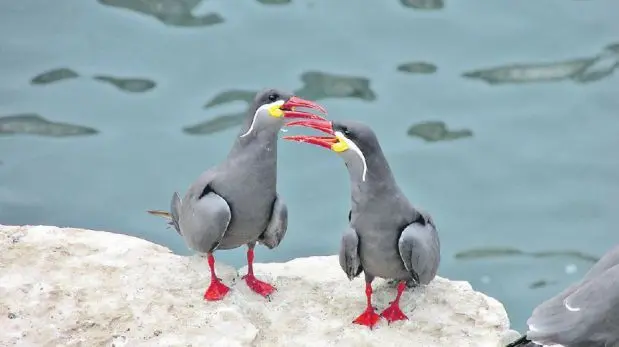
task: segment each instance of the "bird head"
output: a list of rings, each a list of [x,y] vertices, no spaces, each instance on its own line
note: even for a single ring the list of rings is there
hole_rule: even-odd
[[[300,126],[313,128],[329,135],[327,136],[308,136],[302,135],[284,136],[283,139],[296,142],[309,143],[329,149],[342,157],[345,161],[350,170],[355,167],[362,171],[360,173],[364,182],[368,168],[366,156],[370,155],[380,148],[378,141],[374,133],[369,126],[362,123],[350,121],[333,122],[325,120],[299,120],[287,123],[286,126]]]
[[[284,123],[284,119],[302,119],[325,120],[322,116],[300,110],[299,108],[316,110],[325,115],[327,114],[326,109],[315,102],[303,99],[290,93],[274,89],[268,89],[257,93],[249,110],[251,121],[247,130],[241,137],[246,136],[255,131],[259,131],[264,128],[275,127],[280,128]]]

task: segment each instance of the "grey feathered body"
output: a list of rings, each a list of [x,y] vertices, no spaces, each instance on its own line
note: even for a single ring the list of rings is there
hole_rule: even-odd
[[[235,145],[225,161],[205,172],[191,185],[181,203],[179,216],[182,234],[189,247],[199,252],[211,252],[214,246],[218,249],[230,249],[258,241],[271,221],[277,196],[276,187],[277,163],[277,128],[249,135],[245,138],[237,138]],[[207,197],[213,198],[202,206],[201,196],[207,185],[211,192]],[[224,232],[220,235],[207,229],[213,224],[217,225],[212,230],[219,230],[223,228]],[[253,145],[247,145],[248,141],[253,141]],[[223,212],[219,213],[212,212],[219,209]],[[230,212],[226,211],[225,203]],[[229,218],[227,224],[225,218]]]
[[[572,285],[559,294],[536,307],[532,315],[527,322],[530,330],[526,333],[528,339],[539,343],[550,344],[561,344],[567,347],[602,347],[619,346],[619,245],[604,255],[587,273],[582,280]]]
[[[412,207],[406,197],[400,192],[398,187],[386,182],[378,182],[368,189],[358,188],[358,192],[353,192],[350,226],[357,232],[359,240],[359,255],[365,276],[409,281],[414,279],[423,284],[429,283],[435,276],[438,268],[439,240],[435,227],[427,228],[426,232],[418,234],[419,248],[424,249],[424,254],[418,255],[426,258],[414,269],[418,279],[405,266],[398,246],[403,230],[419,218],[428,218]],[[357,194],[364,197],[356,199]]]
[[[429,214],[419,211],[413,207],[397,185],[380,147],[376,140],[372,148],[366,148],[364,152],[367,162],[367,175],[363,181],[361,162],[356,159],[346,160],[351,182],[351,198],[350,229],[345,232],[340,251],[340,264],[350,279],[363,271],[367,281],[377,277],[427,284],[436,276],[440,260],[440,241],[433,221]],[[358,255],[359,268],[353,266],[357,262],[355,251]]]
[[[350,226],[357,232],[359,240],[359,255],[364,273],[371,276],[402,280],[411,279],[411,275],[404,266],[397,245],[402,230],[416,218],[417,213],[402,195],[388,186],[384,187],[380,182],[368,189],[353,188]],[[359,194],[364,197],[356,198]]]

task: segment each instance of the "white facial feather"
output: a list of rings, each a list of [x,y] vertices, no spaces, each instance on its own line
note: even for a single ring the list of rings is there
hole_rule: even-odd
[[[269,112],[269,108],[273,107],[274,106],[280,107],[284,104],[284,100],[279,100],[272,103],[262,105],[258,108],[254,114],[251,125],[247,131],[247,132],[240,136],[240,137],[244,137],[251,133],[253,129],[257,117],[259,113],[264,112]]]
[[[567,300],[568,299],[564,300],[564,305],[568,310],[572,312],[576,312],[580,311],[580,308],[576,307],[571,307],[567,301]]]
[[[341,132],[338,131],[334,133],[340,138],[343,138],[351,151],[352,149],[360,158],[363,164],[362,181],[365,181],[366,177],[367,170],[367,166],[366,159],[362,152],[356,144],[351,140],[345,137]]]

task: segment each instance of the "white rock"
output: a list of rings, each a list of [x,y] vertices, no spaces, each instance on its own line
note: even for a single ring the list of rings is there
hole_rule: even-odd
[[[255,264],[257,276],[274,284],[278,289],[270,302],[250,291],[233,268],[219,264],[218,276],[233,289],[222,302],[205,302],[202,297],[209,280],[207,261],[198,256],[186,257],[173,254],[166,248],[138,238],[106,232],[44,226],[18,227],[0,226],[0,346],[201,346],[217,347],[254,346],[356,346],[446,346],[471,347],[498,346],[509,325],[505,310],[499,302],[472,289],[468,283],[451,281],[438,277],[429,286],[407,292],[403,296],[402,307],[410,320],[387,325],[384,320],[373,330],[350,323],[365,308],[364,285],[361,277],[349,283],[334,256],[302,258],[285,263]],[[394,298],[396,288],[376,279],[374,303],[380,311]]]

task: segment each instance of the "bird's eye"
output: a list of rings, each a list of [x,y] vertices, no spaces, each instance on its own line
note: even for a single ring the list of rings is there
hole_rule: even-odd
[[[348,137],[351,134],[349,130],[347,129],[349,128],[344,127],[341,129],[343,134]]]
[[[271,94],[268,96],[268,100],[271,102],[274,102],[278,100],[279,98],[280,97],[276,94]]]

